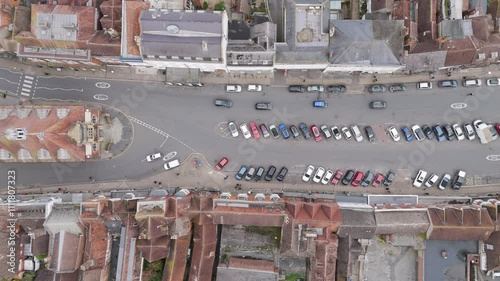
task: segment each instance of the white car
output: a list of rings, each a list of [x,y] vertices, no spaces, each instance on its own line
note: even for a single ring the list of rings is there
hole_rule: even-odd
[[[352,125],[351,128],[351,130],[356,141],[359,142],[363,141],[363,137],[360,130],[359,129],[357,125]]]
[[[151,162],[158,159],[163,157],[162,153],[158,152],[158,153],[151,154],[146,157],[147,162]]]
[[[333,175],[333,172],[331,170],[327,170],[321,181],[322,184],[325,185],[329,183]]]
[[[247,88],[248,91],[258,92],[262,91],[262,86],[260,85],[255,85],[251,84],[253,85],[248,85]]]
[[[316,172],[314,177],[313,180],[315,183],[319,183],[321,180],[325,172],[325,169],[323,167],[319,167]]]
[[[179,160],[175,159],[175,160],[169,162],[165,164],[164,163],[164,168],[165,170],[169,170],[179,166],[180,164]]]
[[[344,127],[341,128],[342,133],[343,133],[346,140],[350,140],[352,137],[352,136],[348,128],[344,126]]]
[[[226,91],[229,92],[241,92],[241,90],[242,90],[240,85],[227,85],[226,87]]]
[[[414,187],[421,187],[424,182],[427,175],[427,172],[423,170],[419,170],[419,171],[416,176],[414,181],[413,184]]]
[[[240,129],[245,139],[247,139],[251,138],[251,134],[246,124],[244,123],[240,125]]]
[[[341,133],[337,126],[333,126],[331,129],[333,135],[336,140],[340,140],[342,137]]]
[[[231,121],[231,122],[228,123],[228,127],[231,133],[232,137],[236,137],[235,138],[239,136],[239,133],[237,127],[235,123]]]
[[[310,179],[314,171],[315,167],[311,165],[309,165],[306,169],[302,177],[302,180],[305,182],[309,182]]]
[[[500,78],[490,78],[486,80],[486,85],[489,86],[500,86]]]
[[[469,123],[468,123],[464,125],[464,130],[466,135],[469,140],[474,140],[476,136],[473,128],[471,124]]]
[[[328,139],[332,137],[332,136],[327,126],[326,125],[322,125],[320,128],[320,129],[323,133],[323,134],[327,140]]]
[[[454,124],[452,127],[456,135],[458,140],[460,141],[465,139],[465,137],[462,129],[460,125],[458,124]]]
[[[411,127],[411,128],[418,142],[419,141],[423,141],[425,138],[425,136],[422,130],[419,125],[415,125]]]
[[[431,187],[436,183],[439,178],[436,174],[432,174],[427,180],[425,183],[425,186],[430,188]]]
[[[448,185],[451,180],[451,176],[449,174],[445,174],[441,180],[438,186],[439,189],[444,190],[445,190],[445,189]]]
[[[394,127],[396,126],[392,126],[388,128],[388,131],[394,141],[398,142],[400,140],[400,136],[396,128]]]

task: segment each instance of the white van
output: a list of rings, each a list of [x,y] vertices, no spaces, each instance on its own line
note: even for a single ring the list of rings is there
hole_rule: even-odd
[[[354,126],[351,126],[351,130],[357,142],[359,142],[363,141],[363,137],[360,130],[359,129],[356,125],[352,125]]]
[[[432,83],[430,82],[418,82],[417,84],[417,88],[423,90],[428,89],[432,89]]]
[[[165,164],[164,165],[165,170],[169,170],[179,166],[180,164],[179,160],[177,159],[174,160],[169,162]]]
[[[482,85],[482,81],[479,79],[464,79],[463,82],[462,81],[464,87],[478,87]]]

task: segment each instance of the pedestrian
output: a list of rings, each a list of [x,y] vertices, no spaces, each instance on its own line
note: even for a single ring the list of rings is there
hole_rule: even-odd
[[[473,93],[469,93],[468,96],[473,96]]]

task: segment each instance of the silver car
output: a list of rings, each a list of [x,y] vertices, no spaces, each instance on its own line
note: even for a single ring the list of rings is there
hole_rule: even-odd
[[[350,140],[352,137],[352,136],[348,128],[344,126],[344,127],[341,128],[342,133],[343,133],[346,140]]]
[[[235,123],[231,121],[231,122],[228,123],[228,127],[230,131],[232,136],[234,137],[238,137],[239,135],[239,133],[237,127]]]
[[[244,123],[240,125],[240,129],[245,139],[247,139],[251,138],[251,134],[246,124]]]

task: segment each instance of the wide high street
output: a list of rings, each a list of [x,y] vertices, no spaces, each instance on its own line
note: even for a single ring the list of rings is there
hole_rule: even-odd
[[[385,173],[389,171],[406,171],[413,177],[420,168],[439,175],[446,173],[454,175],[457,170],[465,170],[469,178],[475,179],[484,184],[500,178],[500,168],[499,164],[500,140],[485,145],[470,140],[438,142],[434,140],[394,142],[386,132],[387,128],[393,125],[400,131],[401,126],[448,124],[465,124],[480,119],[487,123],[500,123],[500,87],[489,87],[465,88],[459,85],[456,89],[439,89],[435,80],[433,90],[417,90],[414,83],[407,83],[405,92],[367,93],[350,93],[349,86],[345,94],[319,93],[290,93],[285,86],[264,86],[262,92],[247,92],[245,84],[241,93],[226,93],[224,85],[206,85],[202,87],[186,87],[166,86],[160,83],[86,79],[75,77],[31,76],[1,68],[0,89],[10,92],[15,96],[0,100],[2,104],[15,103],[14,98],[21,98],[35,102],[68,101],[104,104],[118,109],[131,120],[133,127],[124,129],[133,131],[133,139],[130,146],[118,158],[82,163],[68,163],[4,164],[0,166],[0,173],[6,174],[8,169],[16,169],[18,174],[18,185],[40,185],[88,182],[90,176],[97,181],[110,181],[120,179],[138,179],[163,171],[164,161],[146,162],[146,156],[154,152],[171,153],[182,162],[194,152],[202,154],[209,163],[215,164],[223,157],[227,157],[230,161],[223,171],[232,178],[241,165],[288,167],[289,173],[284,182],[297,183],[307,165],[321,166],[334,171],[349,169]],[[284,124],[297,126],[303,122],[309,127],[325,125],[329,128],[356,125],[362,130],[365,139],[361,142],[331,139],[316,142],[313,138],[306,140],[302,137],[298,140],[277,138],[244,139],[242,135],[233,139],[228,129],[228,121],[234,121],[237,125],[254,121],[265,126]],[[387,104],[386,110],[372,110],[367,105],[374,100],[384,100]],[[230,99],[233,103],[232,108],[214,107],[215,98]],[[363,128],[371,125],[377,139],[371,143],[367,141]],[[256,110],[254,105],[259,102],[271,102],[274,110]],[[312,103],[316,100],[328,101],[328,108],[315,108]]]

